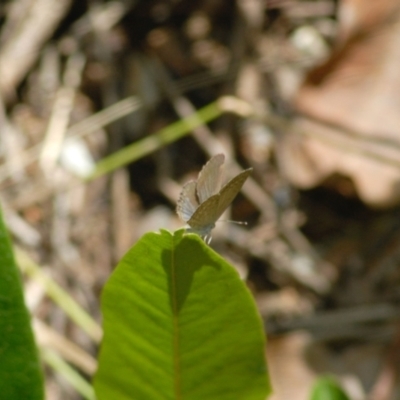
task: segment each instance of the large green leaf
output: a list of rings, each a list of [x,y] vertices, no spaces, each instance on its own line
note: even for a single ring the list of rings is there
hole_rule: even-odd
[[[173,235],[165,230],[160,233],[148,233],[129,251],[119,264],[104,289],[102,303],[105,333],[99,359],[99,369],[95,378],[95,389],[98,400],[152,400],[160,399],[214,400],[264,400],[270,391],[264,355],[265,340],[261,322],[250,293],[233,268],[194,234],[183,235],[183,231],[178,231]]]
[[[20,276],[15,264],[10,241],[0,212],[0,398],[8,400],[34,400],[43,399],[43,379],[29,318],[24,302]]]

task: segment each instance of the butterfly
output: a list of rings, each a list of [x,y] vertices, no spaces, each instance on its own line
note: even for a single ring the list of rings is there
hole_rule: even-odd
[[[211,240],[211,232],[214,227],[216,222],[234,199],[251,173],[253,168],[246,169],[233,178],[221,188],[222,174],[222,168],[225,158],[224,154],[217,154],[210,159],[204,166],[199,174],[197,181],[189,181],[183,187],[177,205],[177,213],[180,218],[189,225],[188,231],[196,233],[199,235],[209,244]]]

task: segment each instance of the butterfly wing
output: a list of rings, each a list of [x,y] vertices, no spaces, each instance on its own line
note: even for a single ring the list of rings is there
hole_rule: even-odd
[[[237,195],[246,180],[252,171],[252,168],[245,170],[232,179],[223,187],[219,193],[208,198],[205,202],[201,203],[194,213],[191,218],[187,221],[192,230],[202,236],[208,235],[215,225],[215,223]]]
[[[243,171],[229,181],[221,190],[218,195],[219,197],[218,205],[217,209],[215,213],[216,220],[218,220],[223,213],[231,203],[237,195],[253,169],[250,168]]]
[[[195,212],[199,205],[196,196],[196,181],[190,181],[183,186],[179,199],[177,203],[177,208],[176,210],[178,215],[184,222],[188,222]]]
[[[210,197],[198,207],[192,216],[187,222],[190,227],[192,231],[197,233],[201,236],[207,236],[213,228],[215,224],[216,220],[216,213],[218,210],[219,198],[219,194]]]
[[[226,157],[222,154],[217,154],[210,159],[205,165],[200,172],[198,177],[196,191],[198,200],[201,205],[204,202],[213,195],[217,194],[220,189],[221,185],[222,175],[222,166]]]

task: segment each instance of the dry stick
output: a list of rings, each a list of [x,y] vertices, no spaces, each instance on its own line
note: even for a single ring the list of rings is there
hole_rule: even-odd
[[[82,121],[75,124],[66,130],[66,134],[67,138],[71,137],[83,137],[98,130],[115,121],[136,111],[142,106],[142,102],[137,97],[131,96],[120,101],[90,116]],[[24,152],[23,160],[20,166],[21,169],[36,161],[39,157],[43,144],[42,142]],[[4,165],[0,167],[0,183],[7,179],[10,175],[8,168]]]
[[[23,164],[21,155],[23,154],[22,146],[19,142],[20,135],[15,126],[11,123],[6,114],[3,98],[0,95],[0,135],[2,140],[4,159],[4,167],[8,173],[14,180],[18,180],[24,177],[25,173],[23,169]]]
[[[47,295],[53,299],[77,325],[81,327],[92,339],[95,343],[99,343],[102,337],[102,329],[92,317],[70,297],[70,295],[55,282],[43,272],[41,268],[30,258],[26,252],[19,248],[15,248],[15,252],[16,260],[22,272],[26,273],[30,278],[35,280],[42,285]]]
[[[77,123],[69,128],[67,133],[69,137],[74,137],[76,136],[83,137],[97,130],[101,129],[107,125],[138,110],[143,104],[139,98],[135,96],[131,96],[117,102],[110,106]]]
[[[79,42],[86,34],[93,34],[93,32],[103,32],[112,29],[132,8],[136,4],[136,0],[122,0],[120,1],[115,1],[104,3],[95,3],[89,5],[89,10],[73,24],[70,30],[70,34]]]
[[[0,89],[2,93],[8,94],[12,94],[27,72],[35,62],[40,52],[42,46],[53,33],[58,26],[60,21],[64,16],[71,4],[71,0],[32,0],[27,7],[26,2],[19,0],[10,3],[10,14],[6,17],[12,19],[14,14],[20,13],[24,16],[18,18],[19,23],[12,26],[6,22],[7,28],[1,36],[0,41],[2,44],[0,51]],[[18,7],[19,11],[15,11]]]
[[[290,1],[287,2],[283,1],[278,1],[275,6],[276,7],[282,9],[287,17],[290,19],[299,19],[329,17],[333,17],[336,12],[336,5],[330,0],[321,0],[317,2],[311,1],[294,2]]]
[[[93,375],[97,367],[97,361],[93,357],[80,347],[66,338],[49,326],[38,319],[34,317],[33,322],[33,326],[38,345],[43,348],[49,348],[55,351],[66,360],[71,363],[90,376]]]
[[[62,147],[70,117],[74,104],[75,94],[80,85],[84,64],[85,66],[85,57],[80,53],[75,53],[68,58],[65,71],[63,86],[59,88],[57,92],[45,137],[40,157],[40,164],[49,179],[50,178],[57,163]]]
[[[130,207],[130,201],[129,174],[127,169],[118,169],[112,173],[111,178],[111,219],[113,227],[113,256],[115,260],[120,260],[131,246],[134,241],[134,229],[131,229],[134,225]]]
[[[42,237],[38,230],[32,226],[11,207],[6,199],[1,196],[0,195],[1,205],[6,223],[8,228],[13,235],[23,244],[27,246],[34,247],[38,247],[41,243]]]
[[[78,277],[82,271],[82,265],[81,256],[76,244],[72,242],[71,225],[71,213],[70,192],[61,191],[57,191],[52,198],[52,207],[53,211],[52,215],[50,236],[50,242],[56,255],[74,276]],[[54,178],[55,187],[63,188],[61,182],[57,182]]]
[[[399,321],[399,306],[388,303],[379,303],[375,304],[370,304],[353,306],[350,308],[334,310],[302,317],[297,317],[292,319],[279,321],[271,321],[271,332],[282,332],[298,330],[306,330],[322,340],[327,338],[336,340],[345,337],[349,337],[349,333],[354,334],[358,333],[358,337],[363,337],[363,330],[369,328],[369,325],[375,325],[381,322],[393,323]],[[350,332],[350,327],[356,328]]]

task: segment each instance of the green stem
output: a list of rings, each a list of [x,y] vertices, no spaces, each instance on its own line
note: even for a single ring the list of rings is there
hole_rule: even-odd
[[[93,173],[88,176],[85,180],[90,181],[102,176],[149,154],[156,150],[181,138],[188,134],[194,129],[215,119],[221,115],[224,111],[220,107],[218,102],[213,102],[195,113],[164,128],[156,133],[142,139],[114,153],[98,162]]]

